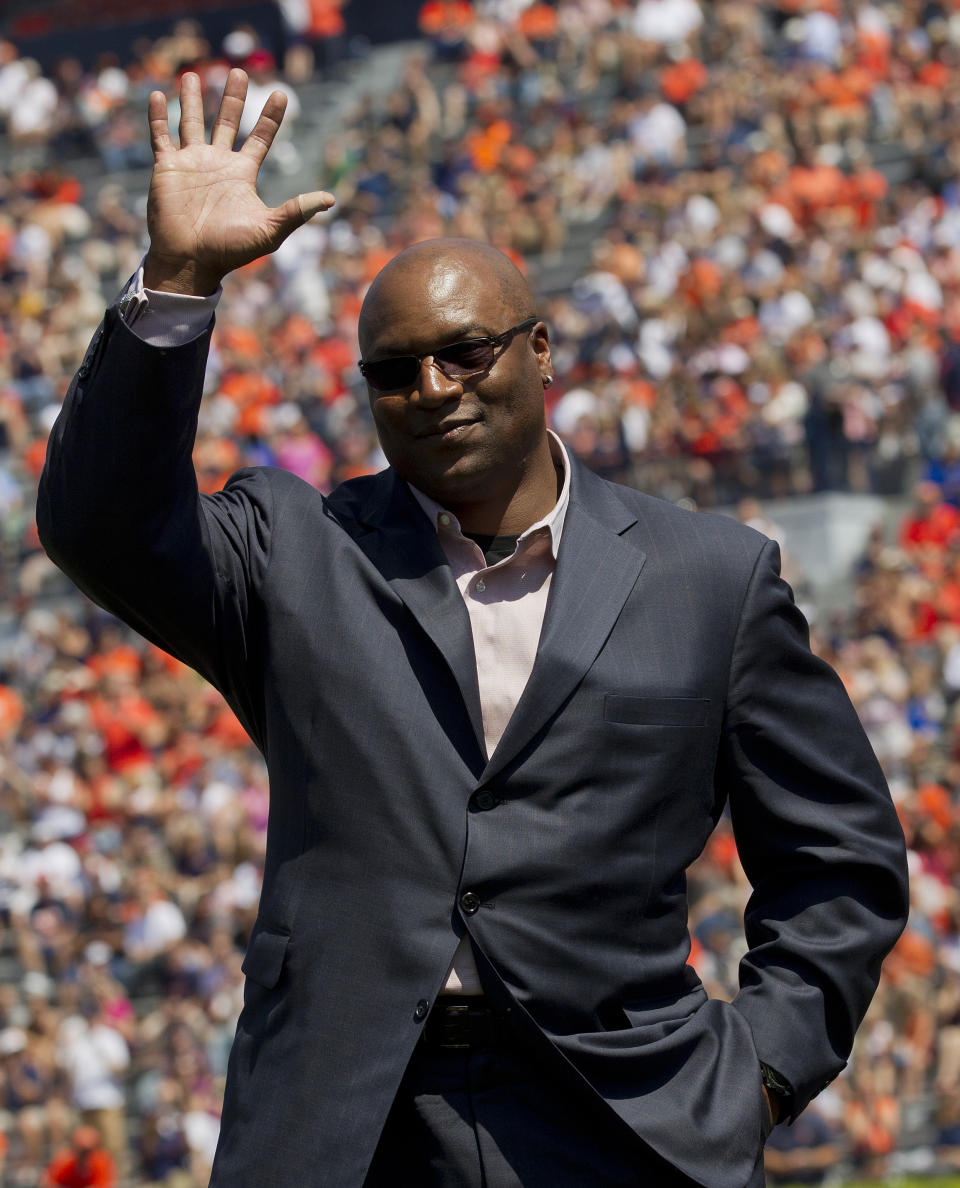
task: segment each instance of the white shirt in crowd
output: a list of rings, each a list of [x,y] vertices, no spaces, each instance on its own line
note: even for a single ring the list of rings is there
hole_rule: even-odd
[[[121,1075],[130,1063],[129,1049],[123,1036],[113,1028],[98,1022],[89,1022],[80,1016],[71,1016],[62,1023],[57,1036],[58,1063],[70,1080],[72,1104],[80,1110],[117,1109],[123,1107],[125,1100]]]

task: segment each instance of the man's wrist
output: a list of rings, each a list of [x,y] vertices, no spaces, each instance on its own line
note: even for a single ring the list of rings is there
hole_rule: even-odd
[[[781,1119],[789,1113],[790,1105],[793,1094],[793,1087],[786,1078],[771,1066],[761,1061],[760,1066],[763,1089],[770,1111],[772,1125],[776,1125]]]
[[[122,320],[136,336],[149,345],[164,348],[174,348],[190,342],[206,331],[209,327],[222,291],[219,287],[213,294],[205,296],[174,291],[160,291],[147,288],[144,283],[145,261],[125,287],[116,303]]]
[[[160,257],[148,251],[143,264],[143,287],[154,291],[205,297],[213,295],[219,288],[224,275],[202,267],[197,261]]]
[[[771,1129],[778,1124],[784,1113],[783,1099],[778,1094],[771,1090],[765,1085],[762,1086],[769,1114],[770,1126]]]

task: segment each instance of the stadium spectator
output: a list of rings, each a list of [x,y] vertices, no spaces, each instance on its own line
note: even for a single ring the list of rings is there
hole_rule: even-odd
[[[838,1162],[843,1152],[838,1131],[826,1121],[815,1104],[811,1104],[791,1126],[774,1128],[765,1148],[765,1165],[768,1185],[816,1185],[823,1184],[829,1172]]]
[[[82,1126],[74,1130],[69,1148],[56,1155],[46,1170],[43,1188],[54,1188],[59,1185],[65,1188],[115,1188],[117,1181],[113,1162],[109,1154],[100,1144],[100,1138],[95,1128],[90,1126]]]
[[[130,1061],[129,1048],[120,1031],[111,1024],[104,1003],[94,998],[81,1000],[77,1013],[64,1018],[57,1035],[58,1061],[65,1074],[71,1102],[87,1125],[82,1129],[87,1138],[91,1130],[110,1152],[111,1162],[122,1170],[126,1165],[125,1097],[122,1076]]]

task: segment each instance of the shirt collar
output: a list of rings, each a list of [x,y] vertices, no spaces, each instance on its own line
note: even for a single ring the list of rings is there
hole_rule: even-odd
[[[548,429],[551,455],[555,463],[562,468],[563,479],[559,496],[555,505],[549,513],[526,529],[520,536],[518,544],[544,528],[548,529],[551,539],[551,549],[554,559],[557,558],[563,526],[569,502],[571,470],[566,448],[554,432]],[[453,514],[411,484],[407,484],[409,489],[427,516],[436,531],[454,532],[463,535],[459,522]],[[441,521],[440,516],[449,516],[449,522]]]

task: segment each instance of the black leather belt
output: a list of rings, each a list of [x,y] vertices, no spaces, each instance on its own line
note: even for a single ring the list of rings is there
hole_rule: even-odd
[[[437,1000],[425,1023],[419,1041],[429,1048],[449,1050],[467,1050],[484,1047],[511,1045],[517,1042],[516,1032],[505,1015],[490,1008],[483,997],[464,997],[444,995]]]

